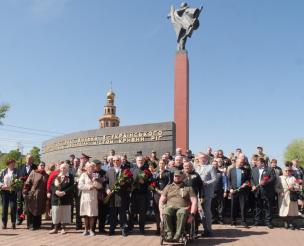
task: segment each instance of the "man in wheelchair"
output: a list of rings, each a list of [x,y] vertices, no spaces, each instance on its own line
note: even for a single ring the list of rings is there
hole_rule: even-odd
[[[173,183],[166,186],[162,193],[159,203],[160,215],[163,222],[164,228],[163,228],[166,236],[165,241],[179,241],[181,237],[185,231],[185,226],[189,217],[190,222],[194,219],[197,209],[197,198],[195,193],[191,187],[186,187],[183,181],[184,175],[181,170],[174,171],[174,176]]]

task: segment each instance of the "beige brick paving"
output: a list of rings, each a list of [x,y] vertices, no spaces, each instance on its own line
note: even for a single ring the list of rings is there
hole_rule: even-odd
[[[76,231],[72,226],[66,235],[48,235],[49,224],[44,224],[42,229],[38,231],[29,231],[25,229],[25,225],[20,226],[15,230],[10,229],[2,230],[0,228],[0,246],[16,246],[20,245],[25,246],[83,246],[117,246],[121,245],[128,246],[134,246],[138,245],[149,246],[153,246],[160,245],[159,237],[154,235],[154,225],[148,225],[147,235],[143,236],[139,235],[130,235],[126,238],[121,237],[117,231],[117,235],[111,237],[103,235],[97,235],[94,237],[85,237],[81,235],[81,231]],[[238,228],[239,227],[234,228],[227,225],[222,226],[218,225],[214,225],[214,237],[209,239],[205,238],[200,238],[188,245],[236,245],[249,246],[253,245],[260,246],[299,246],[304,245],[304,230],[288,231],[282,228],[276,228],[271,230],[265,227],[252,227],[248,229]]]

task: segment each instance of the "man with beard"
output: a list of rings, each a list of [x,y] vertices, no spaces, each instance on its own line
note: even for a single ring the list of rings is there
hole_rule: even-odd
[[[191,219],[193,220],[197,211],[197,197],[195,193],[191,187],[186,187],[184,181],[183,183],[184,177],[182,171],[178,170],[174,172],[174,176],[173,183],[167,186],[163,191],[159,201],[159,207],[161,219],[164,221],[164,229],[166,233],[166,241],[179,241],[181,236],[185,229],[186,221],[189,214],[188,208],[191,204],[191,209],[190,211],[191,215]],[[175,227],[173,222],[176,217],[176,224]]]
[[[149,182],[149,175],[152,176],[151,172],[149,170],[147,165],[144,165],[144,160],[143,156],[136,156],[136,166],[130,170],[132,171],[134,182],[134,188],[131,195],[131,203],[129,227],[129,231],[132,231],[134,227],[134,221],[136,217],[136,214],[139,214],[139,229],[141,234],[144,235],[145,233],[145,218],[148,207],[149,199],[149,194],[148,190]]]

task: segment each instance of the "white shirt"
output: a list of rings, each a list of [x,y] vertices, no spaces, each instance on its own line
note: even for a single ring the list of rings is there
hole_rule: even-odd
[[[261,178],[264,170],[264,166],[263,168],[259,168],[259,184],[261,180]]]
[[[28,174],[31,167],[29,164],[26,164],[26,171]]]
[[[11,185],[13,178],[13,170],[7,169],[7,172],[3,179],[3,184],[9,187]]]

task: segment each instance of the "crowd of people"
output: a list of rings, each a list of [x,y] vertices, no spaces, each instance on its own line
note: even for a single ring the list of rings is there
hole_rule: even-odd
[[[187,220],[195,221],[196,236],[200,235],[200,223],[203,228],[203,236],[209,237],[213,235],[212,224],[216,223],[225,224],[224,217],[230,217],[231,226],[236,226],[240,215],[241,226],[248,228],[247,218],[251,214],[254,219],[254,226],[265,225],[269,228],[273,228],[272,220],[274,212],[284,219],[285,228],[296,229],[295,219],[303,210],[303,183],[304,170],[299,164],[299,160],[294,160],[286,163],[282,169],[277,165],[277,159],[271,159],[263,152],[263,148],[259,146],[250,160],[239,148],[227,157],[222,150],[214,151],[209,147],[205,153],[200,152],[195,155],[189,150],[184,152],[178,147],[174,156],[167,152],[158,158],[157,154],[154,150],[149,156],[143,156],[142,152],[138,151],[133,161],[128,159],[126,155],[117,155],[113,149],[103,160],[96,160],[90,161],[91,157],[83,153],[79,158],[72,154],[69,159],[45,165],[44,161],[35,166],[31,155],[26,155],[26,163],[17,168],[15,160],[7,160],[7,167],[0,174],[0,186],[2,202],[2,229],[7,229],[8,211],[10,207],[11,225],[13,230],[27,218],[27,229],[32,230],[37,230],[41,228],[42,214],[47,219],[51,219],[52,223],[49,233],[53,234],[57,233],[66,234],[66,224],[72,224],[75,218],[76,230],[83,230],[83,236],[94,236],[96,232],[114,235],[118,223],[122,237],[134,232],[134,225],[138,224],[140,234],[145,234],[147,220],[153,218],[156,223],[156,234],[160,234],[162,221],[167,234],[168,240],[179,240]],[[109,224],[108,232],[104,229]]]

